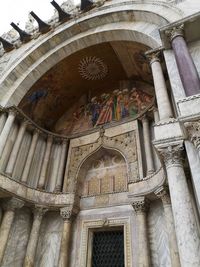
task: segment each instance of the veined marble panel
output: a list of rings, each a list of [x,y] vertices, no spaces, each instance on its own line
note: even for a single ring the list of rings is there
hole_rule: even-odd
[[[154,267],[172,267],[170,259],[170,255],[168,242],[167,231],[165,223],[164,212],[161,201],[158,200],[151,203],[151,205],[148,216],[148,220],[149,240],[150,250],[152,265]]]
[[[10,233],[9,238],[3,259],[3,263],[2,263],[1,267],[22,267],[25,255],[29,236],[31,229],[32,222],[30,210],[27,208],[23,208],[19,210],[16,213],[12,227]]]
[[[58,212],[48,212],[43,219],[40,230],[40,234],[35,258],[35,266],[40,267],[56,267],[58,266],[59,254],[62,231],[63,222],[61,217]]]

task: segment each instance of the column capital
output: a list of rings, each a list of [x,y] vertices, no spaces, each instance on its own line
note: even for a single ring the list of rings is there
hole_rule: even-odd
[[[190,140],[194,145],[197,149],[198,150],[200,150],[200,121],[196,121],[192,122],[186,122],[184,125],[186,128],[188,135],[188,136]]]
[[[165,31],[165,33],[168,37],[170,41],[170,42],[174,41],[172,40],[178,36],[180,36],[184,37],[184,24],[180,24],[182,25],[178,25],[172,28]]]
[[[33,210],[34,218],[35,219],[41,219],[48,210],[48,208],[44,206],[35,206]]]
[[[170,144],[166,147],[161,148],[157,148],[157,149],[164,161],[167,168],[174,166],[182,166],[183,161],[184,157],[183,156],[184,148],[182,143],[177,143],[179,144]]]
[[[74,217],[73,207],[71,206],[68,206],[60,208],[60,214],[64,221],[69,222],[73,221],[72,220],[73,215]]]
[[[15,209],[19,209],[23,207],[24,205],[24,201],[21,200],[16,198],[11,198],[11,199],[3,204],[3,207],[5,210],[9,210],[14,211]]]
[[[146,57],[149,61],[150,65],[154,63],[155,62],[160,62],[162,57],[162,48],[158,48],[160,49],[151,50],[146,52],[145,55]]]
[[[143,200],[135,201],[132,203],[133,208],[137,214],[142,213],[144,213],[148,211],[149,207],[149,201],[144,199]]]
[[[163,204],[171,204],[171,201],[169,191],[167,186],[162,186],[160,187],[154,192],[156,196],[162,200]]]

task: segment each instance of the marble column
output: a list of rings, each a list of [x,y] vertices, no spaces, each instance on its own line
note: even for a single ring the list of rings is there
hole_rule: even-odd
[[[197,70],[190,53],[188,49],[187,44],[184,38],[184,25],[182,24],[170,30],[167,30],[166,33],[169,36],[174,53],[181,80],[184,88],[186,96],[191,96],[196,94],[200,94],[200,81],[199,76]]]
[[[66,161],[67,145],[67,141],[68,140],[64,139],[62,145],[61,155],[60,160],[57,176],[56,186],[55,191],[60,192],[61,192],[63,182],[65,166]]]
[[[17,137],[13,146],[9,159],[5,172],[9,175],[11,175],[13,171],[17,157],[20,147],[22,140],[23,139],[27,124],[27,121],[23,121],[20,126]]]
[[[153,78],[154,84],[155,92],[157,103],[159,114],[159,116],[161,121],[169,118],[174,116],[173,115],[172,110],[169,98],[165,81],[160,60],[160,51],[156,52],[148,53],[147,56],[149,58],[152,71]]]
[[[51,174],[49,178],[50,178],[47,183],[48,185],[47,184],[47,189],[52,192],[55,191],[56,185],[57,177],[59,166],[61,155],[61,144],[57,143],[58,144],[55,144],[54,148],[55,148],[53,152],[54,156],[53,154],[53,159],[51,171]]]
[[[16,115],[14,111],[12,110],[10,110],[5,124],[2,131],[0,135],[0,158],[2,154],[2,153],[6,143],[8,137],[12,126]]]
[[[0,134],[1,132],[2,131],[5,124],[7,118],[6,113],[1,111],[2,112],[0,116]]]
[[[0,265],[1,265],[4,254],[8,240],[10,231],[14,218],[15,214],[15,210],[21,208],[24,204],[24,202],[18,199],[14,198],[12,198],[12,199],[5,203],[4,203],[3,207],[5,211],[4,212],[3,217],[0,228]]]
[[[38,188],[39,188],[43,189],[45,185],[46,177],[47,170],[50,157],[51,149],[53,142],[53,136],[51,135],[49,135],[47,139],[47,143],[45,153],[44,155],[42,167],[39,180],[38,183]]]
[[[177,239],[179,254],[181,265],[182,267],[186,267],[190,266],[195,267],[200,267],[200,238],[196,220],[191,200],[191,196],[189,190],[186,178],[184,171],[182,159],[183,147],[182,143],[178,144],[168,145],[168,147],[158,149],[165,163],[166,167],[172,205],[173,216],[174,218],[176,235]]]
[[[142,119],[143,130],[144,146],[146,159],[146,163],[147,173],[146,175],[151,175],[154,171],[154,165],[153,160],[152,149],[150,135],[149,122],[147,117],[145,115]]]
[[[174,267],[181,267],[178,250],[176,235],[175,229],[173,216],[171,202],[170,196],[168,191],[166,187],[162,186],[155,191],[156,196],[162,200],[163,207],[164,209],[164,213],[167,231],[169,246],[171,262],[171,265]]]
[[[32,161],[36,147],[38,138],[39,136],[39,132],[41,132],[37,129],[36,128],[33,134],[31,143],[29,151],[27,157],[24,168],[21,181],[25,183],[27,182],[28,176]]]
[[[136,214],[137,224],[137,231],[138,235],[137,238],[138,242],[137,251],[137,267],[149,267],[151,266],[150,262],[149,249],[148,239],[147,222],[147,214],[149,206],[149,204],[146,200],[143,200],[139,201],[135,201],[132,205],[134,209]]]
[[[60,250],[59,258],[59,262],[58,267],[68,267],[69,265],[70,244],[71,233],[72,217],[72,208],[70,207],[65,207],[60,209],[60,214],[62,217],[64,221],[63,223],[63,227],[61,243]]]
[[[45,207],[40,206],[36,206],[33,212],[34,212],[34,215],[32,227],[27,247],[26,254],[24,262],[23,267],[34,267],[35,265],[35,264],[34,260],[37,247],[37,245],[39,237],[40,227],[42,222],[43,216],[47,210]]]

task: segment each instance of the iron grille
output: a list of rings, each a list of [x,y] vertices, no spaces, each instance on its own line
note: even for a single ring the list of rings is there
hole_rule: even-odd
[[[92,267],[124,267],[124,242],[123,231],[103,231],[99,232],[94,232],[93,239],[92,260]]]

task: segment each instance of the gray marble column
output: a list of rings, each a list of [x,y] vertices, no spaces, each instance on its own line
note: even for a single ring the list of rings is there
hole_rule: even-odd
[[[24,202],[18,199],[14,198],[12,198],[12,199],[5,203],[4,204],[3,206],[5,211],[4,212],[3,217],[0,228],[0,265],[1,265],[4,254],[8,240],[11,227],[14,219],[15,213],[15,209],[17,209],[21,208],[24,204]]]
[[[12,174],[15,164],[20,147],[22,140],[23,139],[27,124],[27,121],[22,121],[19,129],[18,134],[12,149],[8,162],[5,172],[9,175],[13,175]]]
[[[155,92],[157,103],[159,114],[160,120],[164,120],[174,116],[173,115],[172,110],[169,98],[165,81],[160,60],[160,51],[156,52],[153,52],[149,54],[147,54],[148,59],[149,58],[152,71],[152,72],[154,83]]]
[[[173,217],[174,217],[175,227],[181,266],[184,267],[192,266],[193,267],[200,267],[200,238],[196,220],[191,200],[191,196],[189,190],[183,166],[182,157],[183,148],[182,143],[170,145],[167,147],[159,149],[165,163],[166,167],[172,205]]]
[[[169,246],[171,262],[171,265],[174,267],[179,267],[181,266],[179,256],[177,242],[175,229],[173,216],[171,202],[170,196],[166,187],[162,186],[155,191],[156,196],[162,200],[162,202],[164,210],[165,219],[167,231]]]
[[[192,96],[190,95],[200,94],[200,81],[199,76],[197,70],[190,53],[188,49],[187,44],[184,38],[184,25],[182,24],[170,30],[167,30],[166,33],[169,36],[175,56],[176,61],[180,76],[183,86],[185,90],[186,96]]]
[[[137,249],[137,267],[149,267],[151,266],[150,262],[149,249],[148,239],[147,220],[147,214],[149,206],[149,204],[146,200],[142,200],[140,201],[135,201],[132,205],[136,213],[137,223],[137,231],[138,235],[137,238],[138,242]]]
[[[47,183],[47,189],[52,192],[55,191],[56,185],[57,177],[59,166],[61,155],[61,144],[57,143],[56,145],[55,143],[53,154],[53,160],[51,169],[51,173],[49,179]]]
[[[0,116],[0,134],[1,132],[2,131],[6,121],[7,117],[5,112],[2,112]]]
[[[55,191],[60,192],[62,188],[64,172],[65,168],[66,159],[67,147],[67,142],[69,142],[65,139],[64,141],[63,139],[61,154],[59,166],[57,176],[56,186]]]
[[[34,210],[34,215],[32,227],[27,247],[26,254],[24,262],[23,267],[33,267],[35,266],[35,262],[34,260],[37,247],[37,245],[39,237],[40,227],[42,222],[43,216],[47,210],[45,207],[40,206],[36,206]]]
[[[5,124],[2,131],[0,135],[0,158],[1,156],[6,143],[8,137],[12,126],[16,115],[14,111],[10,110]]]
[[[36,129],[33,134],[31,143],[29,151],[27,157],[24,168],[21,181],[25,183],[27,182],[28,176],[32,161],[36,147],[38,138],[39,137],[39,133],[40,131]]]
[[[45,153],[43,160],[42,168],[41,170],[40,177],[38,183],[38,188],[39,188],[43,189],[45,185],[46,177],[47,170],[50,157],[51,149],[53,142],[53,136],[51,135],[49,135],[47,139],[47,143]]]
[[[145,175],[151,175],[154,171],[154,165],[153,160],[152,149],[150,135],[149,122],[147,117],[145,115],[142,119],[143,131],[144,145],[146,160],[147,174]]]
[[[59,258],[59,262],[58,267],[67,267],[69,266],[69,262],[70,246],[69,247],[71,235],[72,216],[72,208],[70,207],[65,207],[60,209],[60,214],[63,219],[63,229],[61,242]]]

